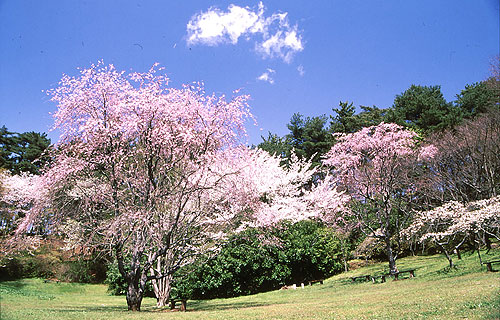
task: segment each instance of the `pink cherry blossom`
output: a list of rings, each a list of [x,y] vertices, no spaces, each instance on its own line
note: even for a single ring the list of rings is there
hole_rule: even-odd
[[[376,126],[364,128],[355,133],[335,135],[337,142],[325,156],[323,163],[331,169],[331,174],[335,182],[341,190],[345,190],[351,201],[351,210],[346,212],[346,219],[355,220],[360,228],[367,236],[377,238],[384,242],[391,272],[397,272],[396,263],[397,253],[394,248],[392,236],[398,236],[398,232],[405,224],[413,212],[409,206],[414,199],[413,195],[417,188],[412,177],[415,171],[415,161],[418,155],[417,134],[398,125],[387,123],[382,123]]]
[[[241,150],[246,138],[245,123],[253,118],[247,104],[248,96],[237,95],[229,99],[223,96],[206,95],[201,84],[186,85],[179,89],[168,87],[168,79],[155,64],[147,73],[133,73],[129,75],[101,62],[81,71],[76,77],[64,76],[58,88],[47,91],[57,106],[54,128],[60,131],[61,137],[53,154],[53,164],[40,179],[39,189],[45,193],[32,206],[18,232],[20,236],[27,227],[49,219],[55,228],[66,235],[67,248],[82,247],[94,250],[106,250],[113,254],[118,262],[119,269],[129,285],[128,304],[131,310],[139,310],[145,283],[149,280],[159,281],[170,276],[181,266],[190,262],[206,250],[211,250],[217,239],[230,230],[234,219],[249,205],[249,200],[241,196],[240,187],[234,185],[235,179],[246,156]],[[161,273],[155,267],[160,260],[164,261]]]

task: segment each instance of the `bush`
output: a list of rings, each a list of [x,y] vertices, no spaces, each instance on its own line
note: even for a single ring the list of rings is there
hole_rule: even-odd
[[[210,259],[199,262],[183,269],[176,278],[174,294],[185,298],[202,299],[231,297],[256,293],[276,289],[286,284],[306,282],[310,280],[324,279],[342,270],[340,242],[335,236],[333,232],[314,221],[303,221],[294,224],[290,223],[284,223],[269,232],[265,230],[251,229],[232,236],[222,248],[218,255]]]
[[[113,295],[125,295],[127,291],[127,284],[125,280],[120,273],[116,262],[108,265],[107,269],[105,282],[108,286],[108,292]]]
[[[15,257],[13,258],[6,258],[2,259],[0,269],[0,281],[13,280],[19,279],[23,277],[23,266],[19,260],[19,259]]]
[[[210,259],[199,262],[184,269],[181,273],[186,274],[185,278],[176,278],[175,291],[178,296],[198,299],[222,297],[230,297],[250,294],[275,288],[283,284],[285,279],[289,277],[290,269],[280,263],[280,253],[277,247],[271,244],[266,244],[263,240],[264,235],[256,229],[251,229],[236,235],[232,236],[223,247],[218,255]]]
[[[101,259],[95,257],[90,259],[79,259],[71,261],[66,262],[67,269],[64,273],[64,279],[71,282],[86,283],[102,283],[105,281],[107,272],[106,262],[102,259]]]
[[[47,248],[41,248],[33,254],[22,252],[15,255],[16,256],[3,257],[0,262],[0,280],[14,280],[22,278],[52,278],[56,276],[62,264],[61,256],[55,250],[47,250]]]
[[[282,240],[287,265],[291,270],[290,278],[288,279],[288,283],[298,283],[326,278],[342,271],[342,255],[340,241],[330,229],[324,227],[320,223],[308,220],[304,220],[293,224],[285,223],[273,232]]]
[[[0,258],[0,280],[14,280],[24,278],[57,278],[65,281],[87,283],[101,283],[104,281],[106,272],[106,264],[104,258],[90,257],[76,259],[70,256],[69,252],[59,249],[63,244],[61,240],[57,239],[45,240],[34,252],[19,252],[14,255],[6,256]]]

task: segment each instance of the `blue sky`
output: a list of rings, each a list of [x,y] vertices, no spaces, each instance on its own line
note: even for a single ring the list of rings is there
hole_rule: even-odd
[[[499,54],[499,0],[491,0],[321,1],[132,1],[93,0],[81,1],[50,0],[44,1],[0,0],[0,124],[16,132],[32,131],[47,132],[53,123],[50,114],[57,108],[42,91],[56,86],[63,73],[76,76],[78,67],[87,67],[101,59],[121,70],[146,71],[155,61],[165,67],[174,87],[197,81],[203,81],[207,91],[230,95],[237,89],[251,96],[251,109],[258,122],[257,126],[249,125],[249,143],[257,144],[268,131],[283,135],[287,133],[286,125],[293,113],[299,112],[307,116],[327,114],[342,101],[348,100],[357,105],[391,107],[394,97],[412,84],[441,85],[446,99],[450,101],[468,84],[488,78],[490,61]],[[59,136],[53,131],[49,136],[55,142]]]

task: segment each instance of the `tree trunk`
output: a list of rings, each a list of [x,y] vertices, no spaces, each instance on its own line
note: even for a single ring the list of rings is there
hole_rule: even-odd
[[[165,256],[163,257],[159,257],[156,262],[156,268],[153,264],[150,271],[152,277],[159,277],[152,280],[152,283],[155,295],[157,299],[157,307],[159,308],[167,306],[171,290],[171,286],[173,278],[172,274],[166,274],[168,271],[168,265],[171,260],[169,256]]]
[[[128,288],[127,292],[126,297],[128,308],[129,311],[140,311],[143,296],[142,292],[135,281],[129,279],[128,284]]]
[[[440,242],[436,241],[434,241],[445,255],[449,263],[450,270],[452,268],[454,268],[454,264],[452,260],[452,258],[448,251]]]
[[[491,246],[491,241],[489,237],[485,232],[484,234],[485,242],[484,240],[487,249],[487,253],[489,253],[489,251],[490,251],[492,247]]]
[[[386,250],[386,254],[389,262],[389,266],[390,274],[394,274],[399,271],[398,270],[396,264],[396,260],[391,244],[390,237],[388,236],[386,236],[384,240],[385,240]]]
[[[135,269],[135,270],[128,273],[126,279],[128,284],[128,288],[126,297],[129,311],[140,311],[142,301],[147,279],[147,275],[139,268]]]
[[[153,280],[153,286],[155,295],[157,299],[157,307],[159,308],[167,306],[170,295],[171,289],[171,281],[172,276],[168,276],[166,277],[161,279]]]
[[[480,264],[481,266],[482,264],[482,259],[480,251],[480,243],[478,242],[476,242],[476,244],[477,248],[476,246],[477,251]]]
[[[114,248],[119,271],[122,276],[127,282],[128,286],[126,296],[127,303],[129,311],[140,311],[146,279],[146,275],[140,273],[139,275],[140,269],[136,268],[129,272],[126,271],[124,265],[124,259],[122,249],[122,244],[117,244]],[[135,260],[133,265],[137,265],[137,258]]]
[[[445,251],[444,249],[444,252],[449,262],[449,266],[451,268],[449,269],[454,268],[454,264],[451,257],[446,249]]]
[[[344,239],[340,238],[341,250],[342,254],[342,258],[344,266],[344,269],[346,273],[348,270],[347,255],[348,255],[346,247],[346,243],[344,242],[348,242]]]

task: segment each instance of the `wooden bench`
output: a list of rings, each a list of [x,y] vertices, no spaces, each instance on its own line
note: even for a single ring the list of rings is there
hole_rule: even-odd
[[[170,310],[175,310],[176,302],[180,300],[181,302],[180,312],[181,311],[186,311],[187,300],[185,299],[170,299]]]
[[[415,276],[415,269],[407,269],[409,270],[405,270],[399,271],[395,273],[391,274],[392,275],[394,276],[394,280],[398,280],[400,274],[407,273],[409,273],[410,278],[416,277]]]
[[[358,279],[363,279],[367,281],[371,281],[372,280],[372,276],[370,275],[363,275],[359,276],[351,277],[352,282],[354,282]]]
[[[496,263],[500,263],[500,260],[491,260],[493,261],[488,261],[482,262],[483,266],[485,264],[487,267],[487,271],[491,272],[495,272],[498,270],[493,270],[492,264]]]
[[[381,283],[387,282],[386,281],[387,274],[383,274],[381,275],[372,276],[371,279],[373,283],[376,283],[376,280],[380,278],[381,279]]]
[[[323,284],[324,280],[322,279],[318,280],[314,280],[308,281],[309,286],[311,286],[316,283]]]
[[[386,278],[389,276],[393,276],[394,278],[394,280],[398,280],[400,274],[409,273],[409,277],[411,278],[415,277],[415,269],[407,269],[409,270],[404,270],[391,274],[392,273],[383,274],[372,276],[371,277],[372,282],[375,283],[377,279],[381,279],[381,283],[382,283],[386,282]]]

